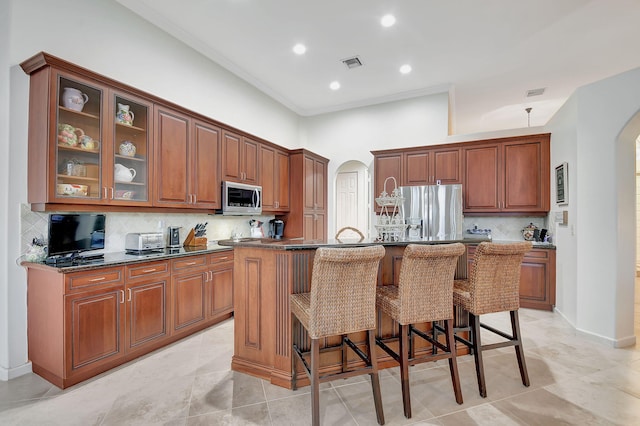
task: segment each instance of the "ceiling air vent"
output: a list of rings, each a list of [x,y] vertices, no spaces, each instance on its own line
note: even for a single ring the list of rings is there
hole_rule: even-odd
[[[356,56],[353,57],[344,59],[341,61],[350,69],[359,67],[363,65],[360,59]]]
[[[541,95],[545,93],[546,88],[539,88],[537,89],[532,89],[527,91],[526,93],[526,97],[540,96]]]

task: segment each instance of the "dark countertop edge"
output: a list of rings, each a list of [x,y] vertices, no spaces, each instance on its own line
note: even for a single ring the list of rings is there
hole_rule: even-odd
[[[281,239],[281,240],[262,238],[243,238],[239,241],[229,240],[225,240],[217,241],[219,245],[232,247],[255,248],[278,250],[302,250],[313,249],[321,247],[361,247],[374,245],[393,246],[405,246],[411,244],[443,244],[459,242],[465,244],[472,244],[490,240],[486,237],[482,238],[476,237],[468,238],[462,237],[462,238],[435,240],[418,240],[396,241],[378,241],[367,239],[361,241],[353,239],[340,241],[341,240],[305,240],[301,238],[295,239]]]
[[[542,249],[555,250],[558,248],[552,243],[535,243],[534,241],[532,249]],[[493,242],[498,243],[509,243],[520,242],[524,242],[524,240],[492,240]],[[472,244],[476,242],[473,242],[469,244]]]
[[[231,251],[233,247],[218,245],[202,248],[197,248],[189,249],[181,248],[176,252],[167,252],[167,248],[164,253],[153,253],[145,255],[129,255],[123,252],[104,253],[104,259],[77,265],[65,266],[58,267],[41,262],[22,262],[21,265],[27,267],[54,269],[61,273],[68,273],[108,267],[123,266],[132,264],[150,262],[164,260],[170,260],[176,258],[208,254],[224,251]]]

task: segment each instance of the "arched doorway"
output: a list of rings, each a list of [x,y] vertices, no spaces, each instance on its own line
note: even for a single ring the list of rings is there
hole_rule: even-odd
[[[359,161],[351,160],[344,163],[339,166],[336,173],[335,188],[336,211],[335,218],[336,233],[346,227],[352,227],[357,229],[368,238],[369,230],[369,215],[370,205],[369,194],[370,174],[367,166]],[[349,238],[358,237],[357,233],[350,231],[344,231],[340,237]]]

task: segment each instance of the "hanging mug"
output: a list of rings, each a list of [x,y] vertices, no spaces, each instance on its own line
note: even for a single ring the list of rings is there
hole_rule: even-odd
[[[130,110],[130,106],[128,105],[118,103],[118,109],[116,115],[116,121],[119,123],[129,125],[133,125],[133,121],[135,117],[134,113]]]
[[[83,107],[88,101],[88,96],[77,89],[68,87],[65,87],[63,90],[62,102],[64,107],[76,111],[82,111]]]

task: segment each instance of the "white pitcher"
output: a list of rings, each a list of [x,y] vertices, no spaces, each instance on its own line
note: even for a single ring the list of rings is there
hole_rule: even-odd
[[[63,94],[62,101],[65,108],[71,109],[77,111],[82,111],[83,107],[89,100],[88,96],[77,89],[69,87],[65,87],[63,90]]]
[[[136,170],[132,168],[128,168],[122,164],[116,163],[114,169],[114,175],[115,181],[124,182],[131,182],[135,178],[136,174]]]

